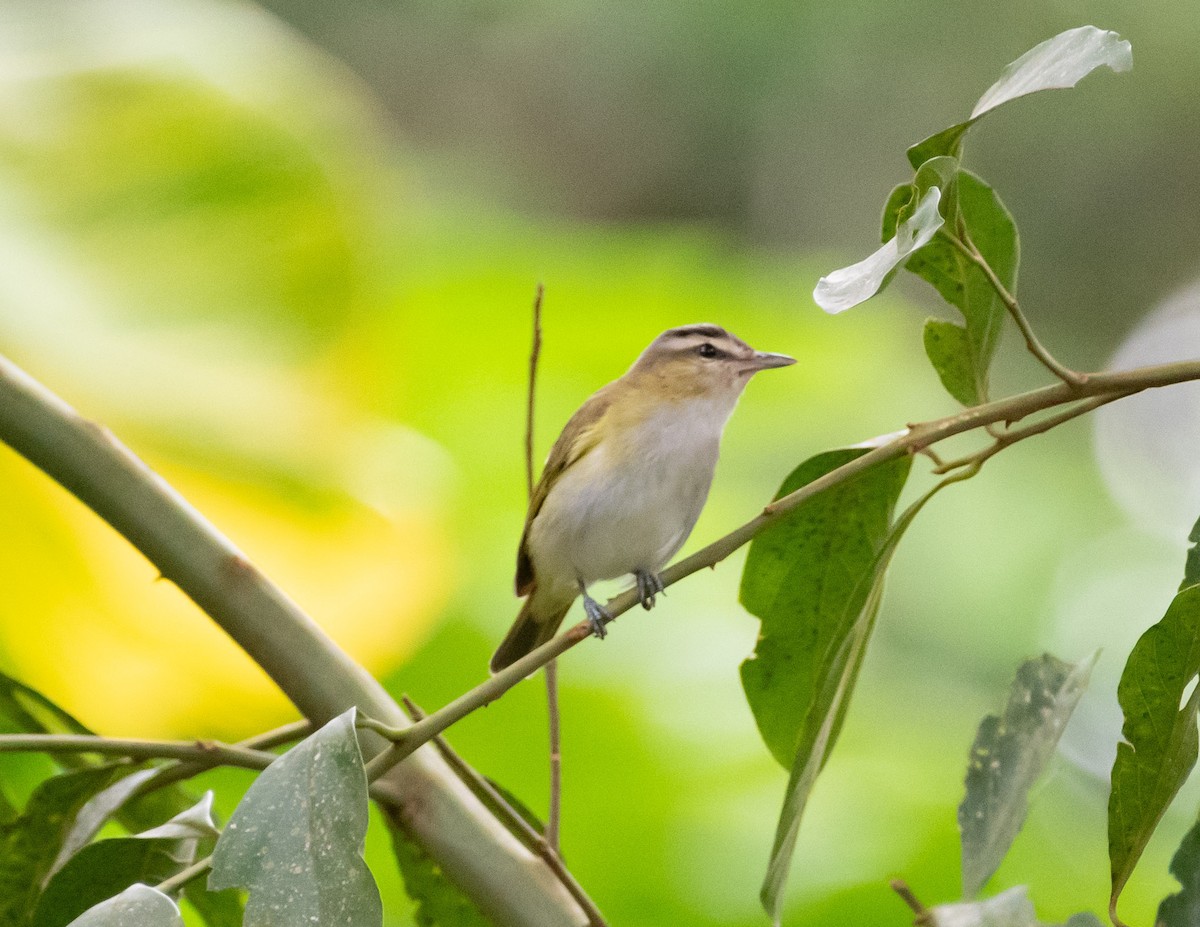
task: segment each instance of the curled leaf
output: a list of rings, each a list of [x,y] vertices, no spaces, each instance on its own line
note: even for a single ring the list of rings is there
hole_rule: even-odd
[[[821,308],[832,314],[840,313],[869,299],[879,291],[890,274],[915,251],[928,243],[945,221],[937,209],[942,192],[935,186],[926,191],[909,217],[897,225],[895,235],[869,257],[853,265],[836,270],[820,278],[813,294],[814,299]]]

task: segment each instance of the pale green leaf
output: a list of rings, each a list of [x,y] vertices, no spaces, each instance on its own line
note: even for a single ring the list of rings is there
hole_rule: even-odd
[[[120,894],[95,906],[70,923],[69,927],[183,927],[183,920],[174,902],[164,894],[144,885],[133,885]]]
[[[1069,30],[1041,43],[1008,65],[1000,77],[978,100],[968,120],[941,131],[912,146],[907,152],[914,169],[936,156],[959,156],[963,136],[978,119],[1007,102],[1043,90],[1071,88],[1097,68],[1105,66],[1116,72],[1129,71],[1132,66],[1131,45],[1116,34],[1090,25]]]
[[[1115,912],[1119,896],[1163,814],[1195,764],[1198,749],[1197,710],[1200,705],[1200,687],[1195,687],[1187,699],[1183,698],[1200,673],[1200,585],[1192,585],[1178,592],[1161,621],[1144,632],[1129,656],[1118,687],[1118,698],[1124,713],[1123,741],[1119,746],[1112,771],[1108,827],[1112,885],[1110,911]]]
[[[280,923],[296,924],[319,923],[324,927],[379,927],[383,920],[379,891],[361,855],[368,822],[367,783],[355,728],[355,711],[351,709],[305,739],[264,770],[246,793],[217,843],[208,887],[215,890],[241,886],[249,892],[244,927],[267,927]]]
[[[1011,687],[1003,716],[989,715],[983,719],[971,748],[963,800],[957,813],[962,840],[963,893],[966,898],[974,897],[999,866],[1025,820],[1028,793],[1052,755],[1065,726],[1085,688],[1098,654],[1077,664],[1065,663],[1048,654],[1022,664]]]
[[[822,309],[832,314],[844,311],[869,299],[879,291],[889,274],[893,271],[915,251],[928,243],[944,221],[938,209],[941,193],[937,187],[932,187],[922,197],[911,215],[897,226],[895,236],[867,258],[853,265],[836,270],[820,278],[812,296]]]
[[[1037,919],[1034,907],[1026,895],[1026,886],[1017,886],[986,900],[941,905],[931,909],[927,927],[1050,927]],[[1080,913],[1072,916],[1063,927],[1101,927],[1100,921],[1091,913]]]

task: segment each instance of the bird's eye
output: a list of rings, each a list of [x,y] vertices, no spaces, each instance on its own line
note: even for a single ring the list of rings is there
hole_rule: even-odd
[[[720,353],[716,347],[710,343],[702,343],[697,349],[697,353],[702,357],[711,359],[717,357]]]

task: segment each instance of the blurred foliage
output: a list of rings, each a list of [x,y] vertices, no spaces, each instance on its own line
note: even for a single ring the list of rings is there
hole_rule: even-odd
[[[869,309],[830,320],[807,300],[828,248],[863,251],[878,202],[906,172],[897,151],[961,114],[1007,59],[1084,15],[1025,2],[999,11],[974,6],[639,4],[268,2],[367,79],[246,2],[0,2],[0,349],[143,455],[370,668],[432,710],[485,677],[487,656],[516,608],[509,591],[524,502],[521,442],[530,303],[538,279],[548,287],[537,444],[544,452],[571,411],[665,327],[708,319],[802,363],[752,386],[729,427],[712,497],[690,544],[699,545],[752,516],[800,458],[955,409],[920,351],[927,292],[896,287]],[[1165,607],[1183,549],[1136,533],[1106,497],[1080,425],[1000,456],[981,480],[931,502],[899,551],[852,712],[806,812],[787,923],[904,925],[910,918],[885,881],[902,874],[922,898],[956,897],[961,766],[979,717],[995,704],[1020,659],[1047,647],[1068,660],[1106,649],[1054,768],[994,885],[1029,884],[1041,918],[1056,922],[1107,897],[1103,780],[1121,722],[1114,692],[1124,652]],[[564,660],[565,856],[613,924],[761,924],[756,896],[786,778],[760,744],[736,668],[753,647],[756,624],[735,604],[740,555]],[[974,133],[970,160],[1001,192],[1023,228],[1022,294],[1064,361],[1096,365],[1155,298],[1194,270],[1197,205],[1183,152],[1195,146],[1196,24],[1177,0],[1154,5],[1091,4],[1087,17],[1134,40],[1139,65],[1131,79],[997,115]],[[288,713],[259,672],[104,525],[11,454],[0,457],[0,664],[106,734],[244,737]],[[538,809],[546,802],[542,687],[529,683],[453,728],[450,738],[469,760]],[[1123,910],[1150,910],[1172,887],[1166,864],[1190,816],[1170,813],[1122,898]],[[385,923],[409,925],[385,829],[372,822],[366,852],[385,899]],[[998,355],[994,395],[1035,376],[1010,336]],[[4,757],[3,793],[22,804],[42,767]],[[211,773],[226,816],[249,780],[243,773]]]

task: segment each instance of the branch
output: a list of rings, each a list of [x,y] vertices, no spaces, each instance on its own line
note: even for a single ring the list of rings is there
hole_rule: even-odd
[[[1030,437],[1044,433],[1059,425],[1088,413],[1130,394],[1125,392],[1107,396],[1096,397],[1080,403],[1075,406],[1027,427],[997,433],[992,444],[978,452],[949,461],[938,461],[932,472],[936,474],[943,474],[959,468],[969,466],[980,467],[990,458],[1005,448]]]
[[[737,529],[663,571],[661,577],[666,587],[702,569],[715,566],[774,522],[810,498],[881,463],[928,450],[930,446],[948,438],[996,423],[1015,423],[1032,414],[1078,401],[1082,397],[1098,397],[1110,402],[1148,389],[1200,379],[1200,359],[1113,373],[1089,374],[1079,386],[1063,382],[968,409],[944,418],[912,425],[890,440],[765,507],[762,513]],[[390,732],[394,744],[367,764],[368,775],[378,776],[413,753],[417,748],[475,710],[494,701],[519,682],[591,635],[588,622],[580,622],[450,703],[407,728]],[[639,603],[635,589],[619,594],[604,605],[613,620]],[[1024,437],[1043,431],[1076,415],[1072,414],[1031,427]]]
[[[178,782],[186,780],[211,768],[211,764],[204,764],[194,761],[181,760],[161,767],[156,774],[141,784],[135,791],[132,797],[139,798],[145,795]],[[276,747],[307,737],[315,728],[307,719],[291,723],[238,742],[233,746],[261,751],[269,751]]]
[[[137,547],[160,571],[203,609],[269,674],[305,717],[320,725],[355,705],[362,712],[398,727],[408,723],[402,710],[379,683],[342,651],[301,608],[254,566],[242,552],[108,430],[89,421],[6,359],[0,356],[0,439],[67,488]],[[586,917],[541,859],[532,855],[465,788],[438,753],[426,750],[375,786],[383,801],[396,807],[416,840],[453,882],[499,925],[578,927]],[[384,741],[364,733],[361,746],[368,757],[383,749]]]
[[[969,239],[962,239],[943,228],[938,231],[944,237],[969,260],[981,270],[1015,322],[1025,341],[1028,350],[1054,375],[1070,385],[1077,387],[1083,384],[1088,377],[1061,364],[1040,342],[1020,307],[1016,298],[1004,285],[988,262]]]
[[[136,760],[163,759],[185,760],[204,769],[224,765],[256,770],[263,770],[278,757],[274,753],[211,741],[157,741],[108,738],[89,735],[20,734],[16,735],[0,735],[0,752],[89,753],[120,756]]]

